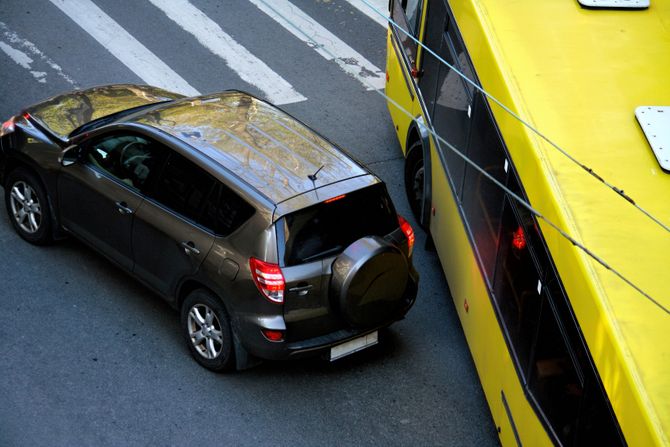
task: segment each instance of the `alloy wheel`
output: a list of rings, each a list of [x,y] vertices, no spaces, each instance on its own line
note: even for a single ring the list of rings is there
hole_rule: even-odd
[[[29,184],[24,181],[16,181],[12,187],[10,193],[10,205],[13,217],[18,226],[24,231],[29,234],[33,234],[38,231],[42,222],[42,215],[41,206],[37,195],[35,191]]]
[[[220,322],[214,311],[208,306],[204,304],[195,304],[189,311],[187,323],[188,331],[191,342],[196,351],[203,357],[207,359],[215,359],[221,354],[223,347],[223,336]]]

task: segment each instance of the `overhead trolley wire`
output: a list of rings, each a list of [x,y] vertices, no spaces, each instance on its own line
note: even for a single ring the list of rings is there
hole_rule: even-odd
[[[670,233],[670,226],[665,223],[646,209],[636,203],[632,197],[625,193],[623,189],[618,187],[601,176],[591,168],[580,161],[519,115],[455,67],[437,54],[404,29],[392,19],[379,10],[367,0],[360,0],[395,28],[400,31],[421,47],[432,55],[440,62],[458,74],[464,80],[475,88],[534,133],[539,137],[593,177],[615,192],[654,222],[666,231]]]
[[[500,182],[475,162],[465,155],[453,145],[440,136],[431,128],[423,126],[436,140],[442,143],[466,162],[481,174],[505,192],[517,202],[538,218],[542,220],[555,230],[563,237],[609,271],[619,278],[668,315],[670,315],[670,309],[656,299],[617,270],[609,265],[605,260],[596,254],[574,238],[556,224],[551,221],[522,198]],[[257,0],[273,11],[299,32],[305,36],[311,41],[312,37],[299,28],[296,24],[276,10],[267,0]],[[372,89],[377,93],[391,103],[404,114],[414,120],[413,114],[387,95],[382,90]],[[361,0],[380,14],[382,14],[373,7],[365,0]],[[389,18],[385,16],[390,23],[397,25]],[[459,72],[466,80],[469,79]],[[369,81],[365,80],[371,86],[373,85]],[[480,90],[486,94],[481,88]]]

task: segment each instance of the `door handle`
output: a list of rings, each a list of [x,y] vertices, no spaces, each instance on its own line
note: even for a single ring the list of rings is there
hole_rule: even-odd
[[[126,205],[128,204],[124,201],[119,201],[121,202],[116,202],[115,204],[119,213],[125,215],[132,214],[133,210]]]
[[[199,255],[201,251],[197,249],[192,241],[187,241],[189,242],[181,242],[180,245],[184,250],[185,254],[190,255],[190,254]]]
[[[308,284],[304,285],[295,287],[289,289],[289,292],[297,293],[300,296],[305,296],[313,286],[314,285]]]

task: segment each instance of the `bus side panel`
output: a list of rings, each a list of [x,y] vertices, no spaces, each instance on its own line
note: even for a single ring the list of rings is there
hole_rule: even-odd
[[[431,146],[433,202],[435,213],[430,222],[430,231],[448,283],[479,377],[495,423],[498,428],[501,443],[506,446],[517,445],[516,435],[520,437],[520,443],[528,445],[552,445],[551,441],[528,401],[522,387],[492,305],[492,301],[480,270],[447,177],[444,165],[436,151]]]
[[[408,111],[413,111],[415,100],[414,86],[409,73],[406,72],[403,62],[399,60],[400,50],[396,47],[396,43],[393,37],[392,31],[389,30],[387,34],[387,64],[386,71],[387,75],[386,90],[386,94],[395,101],[401,107]],[[388,108],[402,149],[405,155],[407,151],[406,144],[406,139],[409,127],[413,119],[395,105],[387,101]]]

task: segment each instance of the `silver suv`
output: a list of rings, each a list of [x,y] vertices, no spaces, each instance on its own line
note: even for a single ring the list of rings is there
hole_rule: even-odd
[[[0,132],[0,176],[10,220],[19,235],[31,243],[44,244],[70,233],[91,246],[180,309],[183,334],[195,359],[203,366],[216,371],[250,367],[260,359],[280,359],[323,353],[333,360],[377,343],[378,330],[404,317],[416,298],[418,275],[412,264],[413,229],[397,214],[382,181],[327,140],[277,108],[238,90],[191,98],[147,86],[113,85],[65,94],[36,105],[4,123]]]

